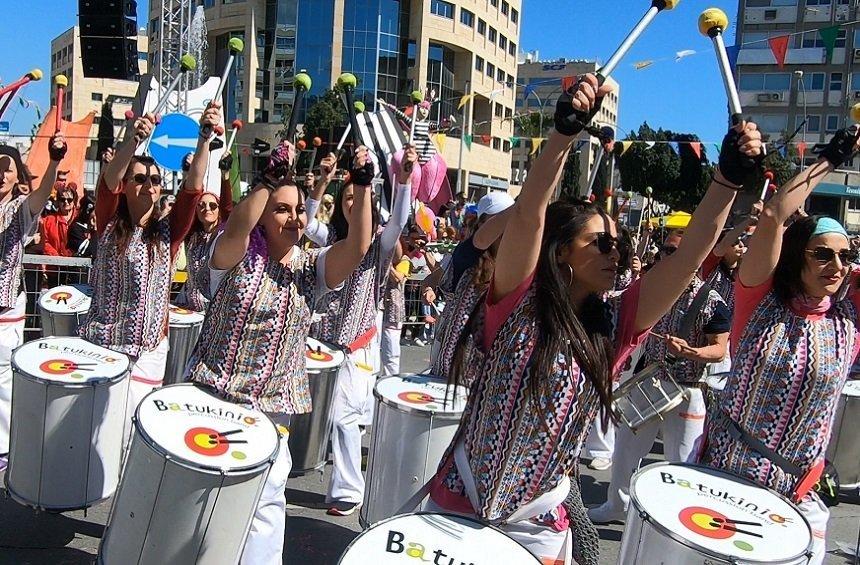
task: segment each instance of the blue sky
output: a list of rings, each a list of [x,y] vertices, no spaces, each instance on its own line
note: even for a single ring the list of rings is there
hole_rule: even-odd
[[[736,16],[737,2],[725,0],[682,0],[674,10],[661,13],[613,75],[622,85],[620,117],[620,128],[625,131],[636,128],[646,119],[652,126],[697,134],[705,141],[720,141],[726,127],[725,95],[710,41],[697,32],[697,17],[704,9],[714,6],[724,9],[732,22]],[[561,57],[606,60],[648,7],[648,0],[524,0],[520,46],[526,50],[538,49],[544,59]],[[47,75],[50,67],[50,40],[76,23],[77,1],[70,0],[7,0],[27,8],[18,10],[0,37],[0,81],[7,83],[16,80],[33,67],[40,67]],[[4,119],[12,122],[11,129],[13,134],[28,134],[36,115],[16,104],[8,110]],[[47,110],[50,82],[47,76],[41,82],[30,85],[22,91],[24,97],[34,101]],[[688,49],[697,50],[697,54],[674,63],[674,53]],[[147,1],[138,1],[139,25],[146,22]],[[649,59],[657,61],[650,67],[640,71],[633,70],[633,63]],[[729,32],[726,44],[733,45],[733,32]]]

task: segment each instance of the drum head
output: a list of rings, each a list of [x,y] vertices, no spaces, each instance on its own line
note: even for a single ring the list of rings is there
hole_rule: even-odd
[[[81,284],[77,285],[60,286],[47,290],[39,299],[40,306],[44,311],[62,314],[74,314],[87,312],[90,308],[93,291],[91,286]]]
[[[310,337],[308,337],[306,341],[307,346],[305,351],[306,361],[306,369],[309,371],[320,371],[337,367],[343,364],[345,360],[345,353],[340,349]]]
[[[417,559],[416,563],[424,562],[482,563],[491,562],[495,565],[505,565],[540,564],[539,560],[521,545],[497,529],[463,517],[444,514],[419,513],[399,516],[377,523],[362,533],[349,545],[339,561],[340,565],[365,565],[371,563],[375,565],[401,564],[410,558]],[[441,556],[443,560],[439,562],[437,556]]]
[[[845,384],[842,393],[843,395],[853,397],[860,397],[860,380],[848,380]]]
[[[431,414],[446,414],[459,416],[465,407],[467,399],[468,391],[464,386],[449,387],[444,379],[429,375],[417,374],[406,374],[383,378],[377,381],[374,391],[375,396],[382,402],[405,412],[417,412]]]
[[[26,343],[14,351],[12,357],[12,366],[17,372],[41,381],[67,385],[85,385],[94,381],[120,379],[128,373],[130,362],[127,356],[93,344],[79,337],[49,337]]]
[[[190,310],[173,305],[169,305],[169,325],[175,327],[181,327],[198,325],[202,324],[204,317],[203,313]]]
[[[278,432],[270,419],[261,412],[225,401],[204,388],[191,384],[177,384],[156,390],[144,397],[137,409],[135,426],[156,450],[198,468],[213,470],[239,471],[258,468],[272,459],[279,446]]]
[[[811,544],[811,532],[806,520],[795,507],[779,495],[737,477],[707,467],[662,463],[658,463],[644,468],[634,475],[631,484],[631,498],[637,509],[646,513],[650,522],[667,535],[686,545],[723,558],[729,557],[745,563],[783,563],[802,556]]]

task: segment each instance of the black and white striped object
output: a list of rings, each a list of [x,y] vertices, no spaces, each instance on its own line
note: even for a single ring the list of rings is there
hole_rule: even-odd
[[[394,154],[401,149],[407,142],[407,136],[391,111],[386,108],[382,108],[378,111],[360,113],[356,116],[359,130],[360,138],[359,142],[372,149],[377,155],[383,182],[383,188],[380,201],[382,217],[387,220],[393,201],[393,180],[390,170]]]

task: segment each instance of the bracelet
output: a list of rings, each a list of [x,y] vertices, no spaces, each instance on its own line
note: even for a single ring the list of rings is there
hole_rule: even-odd
[[[734,191],[736,192],[741,190],[743,187],[743,185],[733,185],[722,182],[717,179],[716,174],[715,173],[711,180],[719,185]]]

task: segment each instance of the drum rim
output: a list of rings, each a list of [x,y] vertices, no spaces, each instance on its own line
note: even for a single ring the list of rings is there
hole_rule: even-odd
[[[416,415],[428,418],[448,420],[460,420],[465,409],[459,412],[438,412],[422,410],[417,408],[409,407],[398,404],[383,396],[378,392],[378,385],[384,381],[396,378],[400,378],[405,375],[418,376],[422,376],[437,380],[448,386],[447,381],[434,375],[423,373],[402,373],[397,375],[392,375],[379,378],[374,385],[373,390],[373,395],[377,401],[398,411],[403,413]],[[468,393],[468,389],[459,385],[462,388]]]
[[[212,387],[193,382],[183,382],[169,385],[155,389],[145,395],[135,410],[132,422],[135,431],[147,445],[151,449],[171,462],[194,471],[217,475],[232,476],[250,474],[272,464],[276,459],[280,449],[281,435],[271,418],[264,412],[255,409],[255,411],[264,416],[266,421],[272,426],[276,439],[273,451],[267,458],[256,464],[227,469],[220,467],[201,464],[184,458],[168,451],[156,442],[152,436],[147,433],[140,422],[139,413],[141,407],[148,397],[169,387],[195,387],[205,392],[214,391]],[[214,394],[217,398],[221,398]]]
[[[379,521],[371,525],[358,534],[349,544],[344,550],[337,561],[337,565],[341,565],[345,556],[354,545],[367,533],[375,528],[393,520],[409,516],[423,515],[442,516],[451,518],[460,519],[488,528],[495,530],[517,545],[523,548],[527,554],[533,558],[535,563],[540,564],[542,561],[535,556],[524,546],[507,534],[497,526],[487,523],[482,522],[476,518],[473,518],[449,512],[434,512],[420,511],[411,513],[399,514]]]
[[[641,518],[661,533],[684,546],[712,557],[726,560],[727,555],[717,553],[677,534],[659,522],[651,518],[651,514],[644,509],[634,488],[637,477],[646,471],[661,466],[671,466],[685,468],[690,468],[726,476],[737,482],[763,490],[781,499],[792,507],[805,525],[809,534],[809,542],[802,553],[792,556],[788,556],[777,561],[763,561],[756,559],[743,558],[742,562],[752,565],[768,565],[791,564],[801,557],[810,553],[813,541],[812,530],[806,518],[792,501],[779,493],[758,484],[744,477],[740,477],[723,470],[699,464],[676,463],[661,461],[649,465],[640,469],[631,476],[629,494],[631,503],[640,513],[644,513],[649,519]]]
[[[9,474],[7,470],[4,476],[3,483],[8,495],[15,501],[20,504],[34,509],[40,511],[55,513],[79,510],[88,509],[109,499],[116,493],[116,488],[111,494],[95,500],[90,501],[86,501],[84,505],[74,506],[47,506],[38,504],[17,494],[9,483]],[[120,484],[118,480],[117,487]]]
[[[115,383],[121,381],[130,374],[132,362],[126,354],[105,348],[92,343],[78,336],[46,336],[41,338],[28,342],[13,351],[10,361],[10,365],[14,375],[16,374],[31,381],[50,386],[57,386],[65,388],[90,388],[106,382]],[[20,366],[15,357],[15,353],[22,347],[42,341],[59,338],[79,340],[84,343],[105,349],[124,358],[126,362],[125,370],[118,375],[113,377],[101,377],[81,383],[69,383],[51,380],[31,374],[26,370]]]
[[[203,323],[203,318],[202,320],[193,323],[189,322],[182,322],[176,323],[172,321],[169,321],[168,328],[183,329],[192,329],[196,327],[202,327]]]
[[[339,371],[341,367],[345,364],[348,357],[348,352],[346,348],[339,345],[310,336],[308,336],[309,339],[313,339],[318,342],[330,348],[339,352],[344,356],[341,362],[335,365],[329,367],[325,367],[310,369],[307,366],[307,361],[305,362],[306,368],[306,372],[321,372],[334,369]],[[305,341],[305,350],[307,347],[307,338]]]

